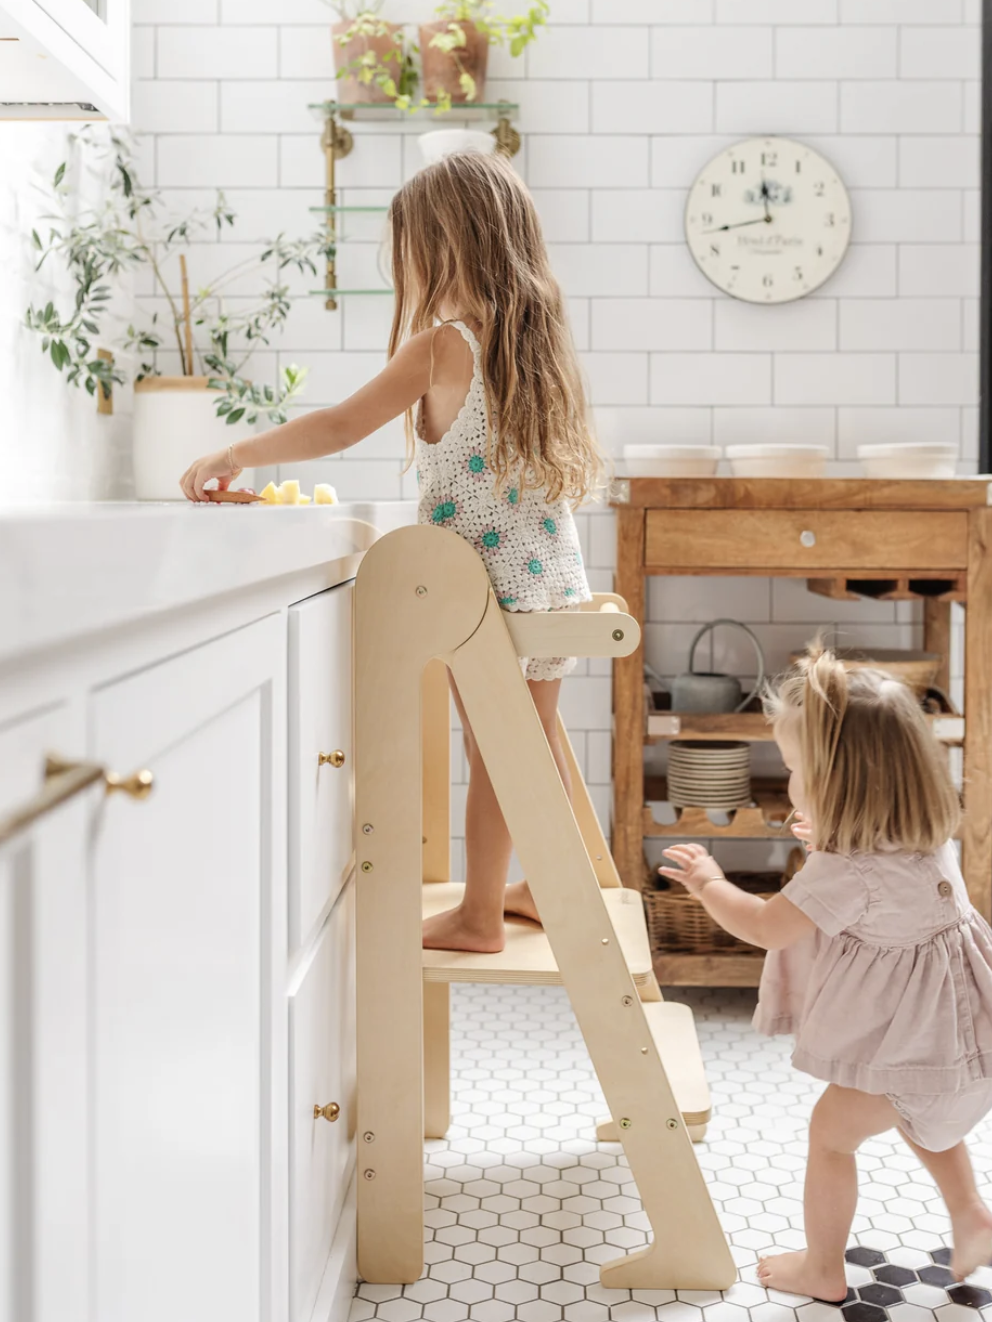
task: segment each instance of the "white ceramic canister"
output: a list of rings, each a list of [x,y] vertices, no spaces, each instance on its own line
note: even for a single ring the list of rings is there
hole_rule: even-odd
[[[143,500],[168,501],[185,499],[178,483],[184,472],[194,460],[255,434],[255,425],[242,422],[229,425],[215,414],[219,391],[208,387],[208,378],[200,376],[157,376],[135,382],[133,418],[133,459],[136,496]],[[252,486],[252,470],[245,470],[236,481],[238,486]]]

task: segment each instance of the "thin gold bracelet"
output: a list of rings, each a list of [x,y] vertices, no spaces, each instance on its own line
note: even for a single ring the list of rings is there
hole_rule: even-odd
[[[233,454],[233,447],[234,443],[233,442],[229,444],[227,451],[227,455],[230,467],[232,471],[232,477],[236,472],[240,471]]]

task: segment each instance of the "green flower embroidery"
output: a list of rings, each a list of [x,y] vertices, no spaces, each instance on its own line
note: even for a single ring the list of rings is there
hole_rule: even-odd
[[[575,554],[575,560],[577,564],[582,565],[582,558],[581,553],[577,551]]]
[[[563,594],[567,597],[571,597],[577,595],[577,590],[571,587],[566,587]]]
[[[519,501],[519,489],[515,487],[508,492],[507,499],[511,505],[517,505]]]
[[[499,604],[501,607],[510,606],[516,603],[517,597],[504,597],[499,599]]]
[[[533,575],[539,575],[543,573],[543,566],[540,560],[536,559],[531,559],[528,564],[528,571]]]
[[[471,456],[468,463],[469,468],[472,473],[477,474],[484,472],[486,466],[485,461],[482,455],[476,453]]]
[[[435,508],[432,515],[432,520],[434,524],[442,524],[454,517],[456,513],[456,504],[452,501],[445,501],[438,504]]]
[[[544,529],[549,535],[553,536],[557,534],[557,526],[554,520],[549,517],[544,520],[542,525]]]
[[[482,539],[483,546],[489,549],[493,549],[499,546],[500,542],[500,534],[494,530],[489,530],[483,534]]]

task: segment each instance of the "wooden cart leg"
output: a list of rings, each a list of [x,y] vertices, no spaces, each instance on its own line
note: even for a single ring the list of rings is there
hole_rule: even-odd
[[[970,525],[965,647],[965,738],[964,763],[965,807],[962,835],[962,866],[972,902],[987,921],[992,917],[992,747],[992,509],[973,509],[968,516]]]
[[[450,988],[448,983],[424,982],[424,1082],[425,1138],[444,1138],[450,1123]]]
[[[644,655],[643,632],[645,609],[644,551],[645,547],[645,510],[620,506],[617,510],[618,530],[618,560],[614,590],[627,601],[629,612],[642,628],[642,639],[636,651],[628,657],[614,661],[613,696],[615,726],[613,764],[614,787],[613,854],[623,885],[640,889],[643,851],[644,755],[644,688],[643,669]]]
[[[495,599],[475,633],[448,658],[496,794],[544,922],[544,926],[612,1115],[620,1117],[622,1142],[655,1238],[649,1248],[601,1266],[601,1281],[610,1288],[722,1289],[736,1280],[736,1267],[703,1179],[646,1016],[608,917],[602,894]]]
[[[924,619],[923,638],[923,646],[925,650],[941,654],[943,661],[937,674],[935,684],[946,693],[949,689],[950,685],[951,616],[951,602],[925,599],[923,614]]]

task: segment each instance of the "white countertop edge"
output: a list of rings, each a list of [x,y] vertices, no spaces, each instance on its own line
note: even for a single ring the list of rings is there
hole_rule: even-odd
[[[0,509],[0,661],[167,611],[341,561],[346,578],[360,557],[384,531],[416,521],[414,501],[344,503],[326,507],[193,506],[185,503],[73,503]]]

